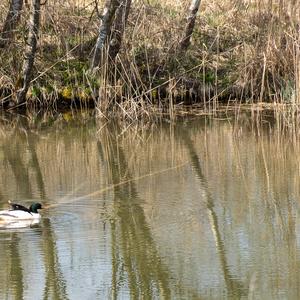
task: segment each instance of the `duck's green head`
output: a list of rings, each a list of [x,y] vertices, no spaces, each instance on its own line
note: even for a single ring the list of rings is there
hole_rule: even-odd
[[[34,213],[38,213],[38,209],[42,209],[42,205],[39,203],[33,203],[29,208],[30,212]]]

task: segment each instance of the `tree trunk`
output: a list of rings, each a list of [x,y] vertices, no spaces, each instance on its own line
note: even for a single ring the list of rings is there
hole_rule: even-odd
[[[109,60],[114,61],[121,47],[122,39],[123,34],[125,29],[132,1],[130,0],[122,0],[122,2],[117,10],[116,15],[116,16],[109,46]]]
[[[1,34],[0,35],[0,47],[3,48],[7,46],[11,40],[13,36],[13,32],[15,29],[20,19],[21,12],[23,7],[23,0],[11,0],[10,3],[9,10],[6,17]]]
[[[35,56],[37,48],[38,35],[39,31],[40,19],[40,0],[32,0],[32,10],[29,23],[29,30],[27,42],[25,51],[25,55],[23,65],[23,86],[19,92],[17,98],[17,103],[20,104],[26,102],[26,96],[30,83]]]
[[[107,0],[103,11],[102,20],[99,27],[99,32],[91,64],[91,68],[92,70],[102,65],[101,57],[103,56],[103,50],[108,37],[111,31],[111,29],[113,22],[116,10],[120,5],[120,1],[122,0]]]
[[[181,50],[186,50],[190,44],[190,39],[194,29],[196,17],[200,6],[201,0],[192,0],[192,2],[189,9],[189,13],[187,18],[187,22],[185,30],[185,34],[183,38],[180,43],[180,46]]]

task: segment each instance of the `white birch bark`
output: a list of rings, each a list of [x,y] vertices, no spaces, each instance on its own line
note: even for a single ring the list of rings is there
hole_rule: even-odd
[[[121,47],[122,40],[123,34],[125,30],[126,25],[132,1],[130,0],[122,0],[121,4],[120,5],[117,10],[114,25],[114,27],[112,31],[111,38],[109,45],[109,60],[114,61]]]
[[[189,14],[188,14],[186,27],[184,36],[180,43],[180,46],[181,50],[186,50],[190,44],[190,39],[194,29],[197,13],[198,11],[200,6],[201,0],[192,0],[189,10]]]
[[[120,4],[120,0],[110,0],[106,1],[105,6],[103,12],[101,23],[99,27],[99,31],[92,60],[91,64],[91,68],[92,70],[96,68],[97,67],[101,66],[102,63],[101,58],[103,54],[104,47],[106,43],[108,37],[111,31],[111,29],[116,11]]]
[[[38,35],[39,31],[40,19],[40,0],[32,0],[32,10],[29,22],[29,30],[28,37],[26,45],[25,54],[23,65],[23,86],[19,92],[17,98],[17,103],[20,104],[26,102],[26,96],[30,83],[35,56],[37,48]]]

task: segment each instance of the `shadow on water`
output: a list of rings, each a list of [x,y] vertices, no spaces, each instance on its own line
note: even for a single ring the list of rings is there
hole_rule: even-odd
[[[120,132],[120,129],[112,128],[102,129],[102,133],[97,144],[100,157],[104,165],[108,167],[107,171],[110,175],[111,180],[111,184],[115,185],[114,190],[114,215],[116,216],[111,223],[111,233],[112,273],[113,273],[111,286],[112,290],[112,299],[117,299],[121,283],[126,273],[127,276],[129,288],[132,299],[153,299],[159,296],[165,299],[171,299],[175,286],[177,296],[189,294],[190,299],[202,299],[197,293],[182,286],[180,282],[172,282],[172,275],[160,257],[154,240],[152,236],[150,227],[147,223],[144,211],[141,205],[141,200],[127,163],[124,151],[115,137],[119,134],[110,135],[110,132]],[[119,186],[119,182],[127,182]]]
[[[39,195],[42,201],[47,201],[47,198],[44,181],[36,151],[37,140],[38,136],[30,130],[26,117],[20,116],[16,120],[15,129],[11,131],[9,135],[7,135],[7,139],[15,143],[13,147],[8,147],[12,143],[5,142],[3,148],[4,160],[7,160],[12,170],[16,183],[19,188],[19,194],[26,199],[33,199],[32,186],[28,174],[31,168],[36,176],[37,187],[39,191]],[[52,228],[50,219],[45,218],[42,223],[41,228],[41,233],[42,253],[44,261],[45,279],[45,283],[43,299],[67,299],[66,284],[59,266],[58,259],[58,255],[55,240],[55,236]],[[24,279],[22,267],[22,262],[26,264],[26,259],[19,255],[19,234],[23,233],[13,232],[10,245],[11,255],[10,254],[11,264],[11,278],[15,285],[16,299],[23,299],[23,293]],[[30,163],[25,165],[23,158],[25,149],[21,146],[25,144],[27,145],[30,156]],[[14,138],[17,134],[19,138]]]
[[[30,120],[20,116],[7,121],[10,125],[0,131],[1,139],[2,179],[1,204],[7,201],[7,195],[28,201],[34,198],[40,198],[42,203],[49,202],[59,193],[64,193],[79,182],[89,181],[82,193],[98,190],[102,197],[88,197],[72,206],[73,212],[81,211],[75,224],[84,227],[68,240],[62,240],[58,228],[63,228],[45,217],[34,233],[39,235],[37,240],[31,240],[31,229],[26,233],[12,230],[4,233],[2,246],[8,259],[3,261],[10,279],[4,271],[0,274],[5,282],[0,286],[2,295],[11,293],[16,300],[26,298],[32,278],[40,281],[37,285],[42,299],[68,299],[73,292],[70,287],[78,284],[68,272],[66,254],[73,259],[84,252],[103,281],[86,279],[92,290],[96,285],[101,291],[109,286],[110,298],[155,299],[202,299],[218,293],[232,299],[271,294],[265,288],[274,289],[274,299],[284,285],[286,295],[296,295],[298,288],[290,291],[289,287],[299,287],[299,253],[298,190],[291,185],[299,186],[299,178],[297,154],[300,146],[285,153],[282,146],[265,140],[249,140],[245,127],[242,135],[238,142],[232,138],[232,126],[212,126],[206,131],[205,124],[198,122],[179,123],[174,126],[166,123],[153,129],[149,142],[144,142],[148,137],[147,127],[140,137],[141,143],[135,143],[136,136],[125,137],[126,129],[113,125],[102,127],[95,140],[95,124],[77,140],[80,127],[75,124],[66,129],[68,122],[58,123],[45,131],[36,131]],[[155,171],[162,168],[181,164],[193,166],[169,175],[161,182],[161,177],[137,183],[149,170]],[[86,243],[82,236],[86,237],[92,245],[104,242],[90,254],[81,244],[78,253],[65,252],[65,245],[74,242]],[[28,274],[29,264],[33,257],[28,245],[38,249],[38,258],[42,265]],[[101,218],[95,208],[102,204],[102,199],[106,205],[101,211]],[[110,224],[99,234],[103,219]],[[210,256],[199,252],[204,249],[212,249]],[[252,286],[255,291],[251,293],[251,282],[256,275],[258,280]],[[63,215],[69,210],[70,205],[63,207]],[[185,246],[185,236],[193,241]],[[204,156],[200,155],[206,150],[213,155]],[[155,206],[154,219],[149,215]],[[200,143],[209,135],[206,145]],[[292,158],[279,158],[278,153]],[[244,201],[235,201],[246,194]],[[195,261],[195,270],[188,269]],[[81,223],[81,213],[87,223]],[[193,220],[193,226],[183,223]],[[200,213],[204,218],[203,222],[198,219]],[[87,273],[94,275],[87,265]],[[85,292],[85,285],[77,288]],[[274,156],[269,158],[270,150],[274,152]],[[240,171],[245,173],[241,180]],[[178,178],[182,181],[176,187]],[[202,231],[206,238],[199,235]],[[137,129],[138,134],[143,130]]]
[[[178,132],[186,147],[189,155],[192,166],[197,176],[196,176],[200,184],[201,189],[205,192],[206,204],[208,212],[212,233],[213,233],[217,250],[216,253],[218,253],[226,287],[228,295],[231,299],[233,297],[239,299],[243,296],[248,296],[248,288],[247,288],[238,280],[233,277],[230,272],[230,268],[226,256],[225,242],[222,239],[219,226],[218,216],[215,210],[214,200],[210,192],[209,188],[209,184],[202,170],[200,157],[198,155],[192,140],[189,135],[189,132],[182,127],[178,128]]]
[[[21,193],[21,196],[27,198],[27,199],[32,197],[32,192],[31,185],[29,179],[28,173],[28,169],[24,164],[24,163],[21,158],[21,154],[22,156],[24,152],[24,149],[20,149],[20,145],[18,141],[16,145],[15,146],[13,152],[11,148],[12,147],[7,146],[10,144],[7,141],[3,147],[4,159],[6,159],[9,163],[16,181],[16,185],[18,186]],[[13,140],[11,136],[7,137],[11,140]]]
[[[31,133],[27,138],[28,148],[30,152],[31,156],[31,159],[32,167],[34,170],[36,175],[36,179],[37,185],[41,199],[45,199],[47,198],[46,195],[45,186],[39,162],[36,151],[36,139]]]
[[[19,300],[24,299],[24,288],[23,277],[22,260],[19,251],[19,238],[17,233],[13,233],[12,236],[9,246],[9,250],[11,259],[10,278],[10,284],[13,284],[12,290],[13,290],[15,297],[15,299]]]
[[[43,228],[42,233],[43,239],[42,243],[43,245],[43,251],[44,263],[46,272],[45,277],[46,278],[43,298],[44,300],[49,299],[68,299],[67,294],[66,287],[66,283],[63,277],[60,266],[58,260],[58,255],[55,240],[54,233],[52,229],[51,223],[49,219],[44,219],[43,224]]]
[[[17,115],[13,123],[9,119],[5,121],[11,124],[12,130],[6,134],[5,139],[8,140],[2,144],[4,144],[3,149],[4,157],[8,162],[11,168],[15,178],[16,184],[19,188],[21,192],[21,197],[32,198],[32,188],[31,183],[29,179],[29,170],[32,169],[36,175],[36,180],[39,193],[41,199],[45,200],[46,196],[45,187],[43,177],[40,168],[40,166],[36,151],[36,144],[38,140],[38,135],[33,132],[30,128],[27,117],[21,115]],[[25,165],[23,158],[26,150],[30,153],[30,160],[29,164]],[[13,147],[11,147],[11,142],[15,143]],[[24,143],[28,147],[24,150]],[[2,122],[4,117],[2,116]]]
[[[7,160],[11,168],[16,181],[17,186],[19,186],[21,194],[27,198],[32,198],[31,187],[28,175],[28,171],[23,162],[21,156],[23,153],[24,149],[21,149],[17,139],[13,139],[14,135],[19,133],[18,129],[14,129],[11,134],[6,136],[7,141],[4,144],[3,148],[4,160]],[[23,271],[22,266],[22,258],[19,253],[19,237],[17,232],[11,234],[12,236],[9,246],[10,252],[10,263],[11,267],[10,272],[10,282],[14,282],[15,295],[15,299],[23,299],[24,297],[23,293],[24,293]],[[10,144],[7,140],[17,143],[14,151],[11,150]]]
[[[169,284],[170,276],[158,256],[153,239],[142,208],[139,203],[139,197],[134,182],[130,181],[122,186],[117,185],[122,181],[131,179],[131,175],[127,165],[125,156],[122,149],[116,140],[108,140],[109,134],[105,134],[106,139],[104,145],[101,138],[98,142],[98,148],[100,156],[104,164],[104,156],[111,175],[112,184],[116,185],[114,188],[114,210],[117,217],[116,221],[111,223],[112,245],[112,268],[113,272],[112,281],[112,298],[117,300],[119,282],[123,276],[122,272],[126,272],[131,295],[132,299],[139,299],[145,295],[149,298],[154,298],[157,291],[166,298],[170,299],[170,288]]]

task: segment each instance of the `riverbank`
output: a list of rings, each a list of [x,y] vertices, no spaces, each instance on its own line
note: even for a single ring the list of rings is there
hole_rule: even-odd
[[[48,0],[42,8],[39,42],[33,77],[27,96],[27,102],[20,107],[60,110],[71,107],[82,108],[96,108],[99,113],[108,117],[118,112],[131,117],[146,115],[158,109],[176,112],[174,107],[180,105],[184,106],[197,105],[216,108],[221,105],[232,103],[245,103],[268,102],[280,104],[295,104],[299,102],[300,55],[299,8],[288,1],[244,1],[235,3],[225,0],[221,3],[213,3],[202,1],[189,48],[184,52],[178,48],[185,24],[184,19],[188,10],[189,1],[174,2],[165,0],[163,4],[158,1],[137,1],[132,6],[124,35],[122,46],[115,63],[106,63],[101,69],[90,71],[91,54],[96,40],[99,21],[97,10],[101,12],[101,3],[95,8],[94,3],[88,3],[83,0],[72,3],[52,1]],[[19,108],[15,101],[17,93],[22,83],[21,73],[29,7],[25,6],[12,43],[0,49],[0,96],[3,109]],[[1,6],[1,24],[4,20],[9,4],[4,2]]]

